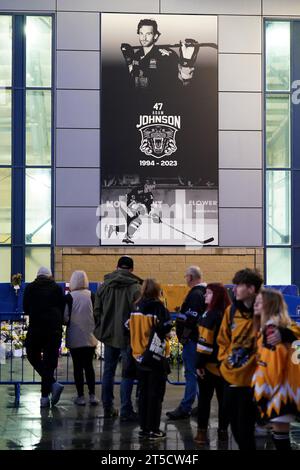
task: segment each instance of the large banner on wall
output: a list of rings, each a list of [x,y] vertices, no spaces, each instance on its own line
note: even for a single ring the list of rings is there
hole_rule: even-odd
[[[128,14],[102,14],[101,35],[101,208],[100,236],[102,245],[185,245],[218,244],[218,97],[217,42],[217,18],[212,16]]]

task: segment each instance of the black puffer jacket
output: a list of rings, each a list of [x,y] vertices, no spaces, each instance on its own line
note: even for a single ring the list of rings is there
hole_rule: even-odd
[[[44,276],[38,276],[32,283],[28,284],[24,291],[23,304],[24,313],[29,316],[29,330],[44,333],[48,333],[50,334],[62,332],[63,316],[65,301],[63,292],[59,285],[53,280]]]

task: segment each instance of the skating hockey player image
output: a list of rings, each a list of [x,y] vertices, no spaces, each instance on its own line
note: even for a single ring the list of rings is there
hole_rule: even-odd
[[[136,187],[127,194],[125,203],[119,207],[124,216],[126,223],[121,225],[106,225],[105,228],[106,238],[110,238],[113,233],[117,234],[122,233],[126,233],[122,241],[124,244],[134,244],[133,236],[142,224],[142,216],[146,214],[150,214],[154,200],[153,194],[152,192],[156,185],[148,180],[146,180],[143,185]],[[154,222],[159,222],[159,217],[152,213],[151,217]]]

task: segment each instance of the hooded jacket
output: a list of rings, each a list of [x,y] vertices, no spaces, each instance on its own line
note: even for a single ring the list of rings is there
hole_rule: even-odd
[[[119,269],[104,276],[104,283],[98,288],[95,299],[94,313],[96,326],[94,333],[97,339],[107,345],[117,348],[125,348],[129,343],[129,335],[128,331],[125,327],[125,322],[129,319],[134,303],[139,298],[142,280],[131,272],[125,269]]]

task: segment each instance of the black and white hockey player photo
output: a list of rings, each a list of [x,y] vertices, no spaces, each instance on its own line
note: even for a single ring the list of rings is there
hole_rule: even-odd
[[[218,72],[217,17],[196,15],[162,15],[103,13],[101,17],[101,168],[101,245],[198,245],[209,240],[211,244],[218,244]]]
[[[186,39],[174,45],[159,45],[159,39],[161,35],[158,29],[157,20],[144,18],[139,21],[137,28],[137,34],[140,42],[140,46],[136,47],[126,43],[121,43],[121,50],[125,60],[130,76],[135,87],[140,89],[151,88],[164,88],[169,87],[171,83],[175,81],[178,85],[185,86],[189,85],[193,77],[195,67],[194,67],[198,54],[200,43],[193,39]],[[174,49],[178,49],[179,55]]]
[[[135,233],[139,228],[142,223],[142,217],[145,215],[150,215],[154,198],[152,191],[155,187],[155,183],[146,180],[143,184],[131,190],[126,196],[126,202],[124,201],[120,206],[120,210],[124,217],[124,224],[119,225],[107,224],[105,228],[107,238],[111,237],[113,233],[117,234],[121,233],[125,233],[125,237],[121,241],[126,244],[134,244],[133,238]]]

